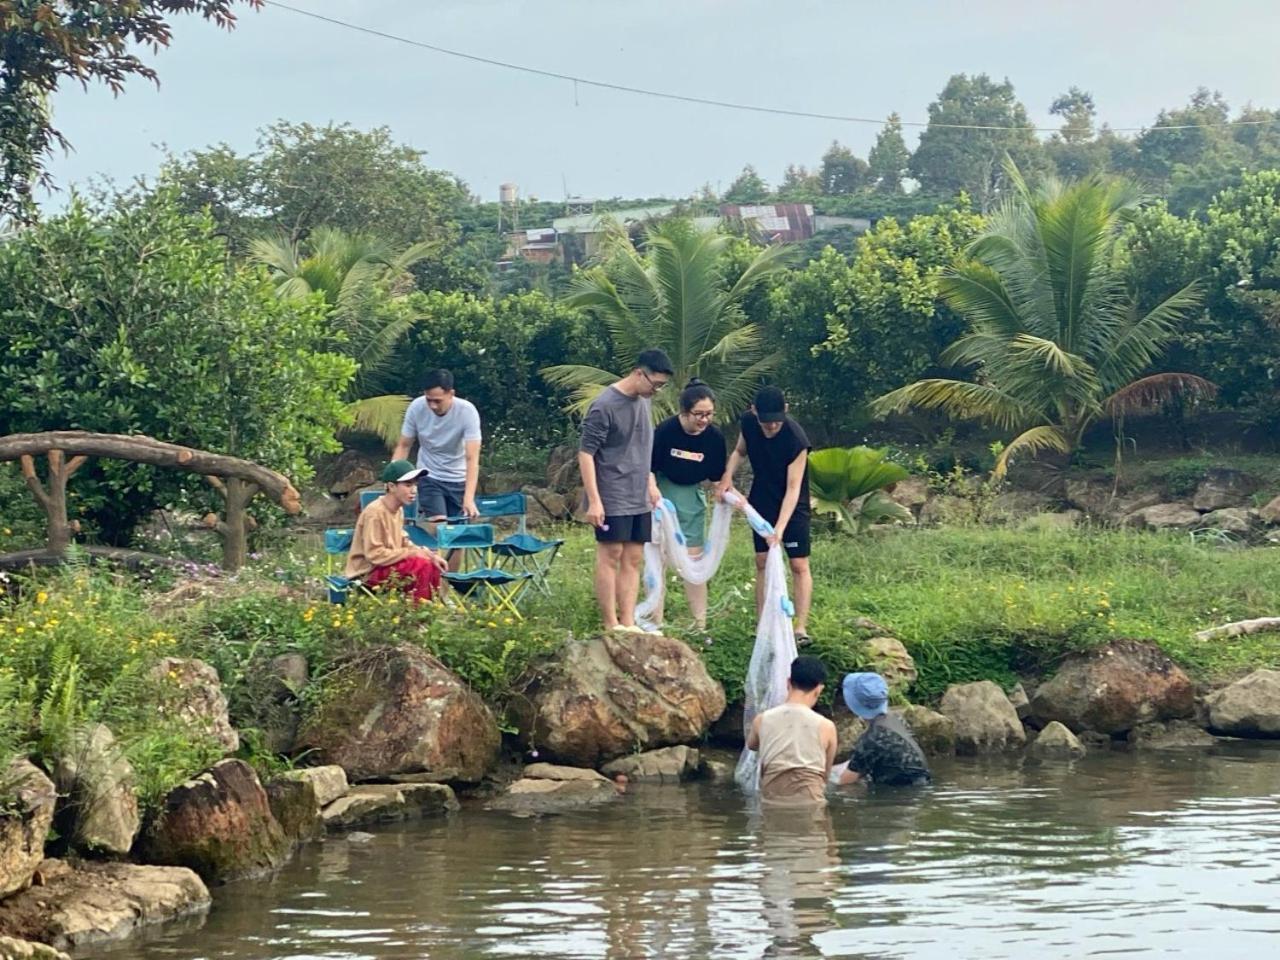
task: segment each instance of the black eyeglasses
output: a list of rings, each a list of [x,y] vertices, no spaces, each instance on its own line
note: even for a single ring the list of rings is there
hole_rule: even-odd
[[[666,380],[659,382],[654,381],[653,378],[644,370],[642,369],[639,371],[653,388],[656,391],[660,390],[667,386],[670,381]]]

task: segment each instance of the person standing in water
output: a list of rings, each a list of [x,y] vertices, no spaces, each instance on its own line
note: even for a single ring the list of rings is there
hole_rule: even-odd
[[[701,555],[705,543],[707,508],[705,485],[720,481],[726,466],[726,446],[723,434],[712,422],[715,416],[715,395],[709,386],[694,377],[679,395],[679,413],[665,420],[655,428],[651,469],[662,496],[674,505],[689,554],[694,557]],[[685,590],[697,630],[705,630],[707,615],[707,585],[685,582]],[[662,624],[665,611],[660,607],[654,611],[655,623]]]
[[[846,704],[853,713],[868,722],[867,730],[856,741],[848,761],[837,769],[837,783],[847,785],[862,782],[898,786],[921,786],[931,783],[931,774],[923,752],[901,716],[888,713],[888,687],[882,676],[874,672],[848,673],[842,682],[842,692]]]
[[[833,722],[817,713],[814,708],[825,688],[826,669],[820,660],[812,656],[799,656],[791,664],[787,698],[783,703],[755,716],[745,747],[759,753],[761,793],[762,800],[781,803],[824,803],[827,784],[837,750],[837,732]]]

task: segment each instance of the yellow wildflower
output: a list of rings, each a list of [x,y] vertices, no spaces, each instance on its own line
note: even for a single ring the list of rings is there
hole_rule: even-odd
[[[39,591],[36,596],[36,603],[40,605],[46,603],[48,599],[48,594],[44,591]]]
[[[490,628],[496,628],[497,626],[496,622],[492,621],[488,621],[487,626]]]

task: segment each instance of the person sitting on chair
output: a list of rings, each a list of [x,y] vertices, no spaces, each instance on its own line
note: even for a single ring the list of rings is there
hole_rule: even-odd
[[[403,509],[417,497],[417,480],[426,471],[405,460],[394,460],[385,467],[379,478],[385,483],[385,493],[362,510],[354,529],[352,543],[344,573],[349,579],[361,579],[365,586],[371,588],[388,581],[400,586],[418,602],[431,600],[439,589],[447,562],[442,556],[411,543],[405,530]]]

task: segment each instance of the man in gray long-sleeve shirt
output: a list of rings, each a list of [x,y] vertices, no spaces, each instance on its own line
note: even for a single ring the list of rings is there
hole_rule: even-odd
[[[644,544],[651,539],[652,509],[661,497],[650,470],[653,436],[650,398],[666,385],[674,373],[669,357],[659,349],[642,350],[630,374],[608,387],[593,401],[584,420],[578,459],[586,500],[586,518],[595,528],[597,541],[595,587],[605,629],[639,632],[634,621]]]

